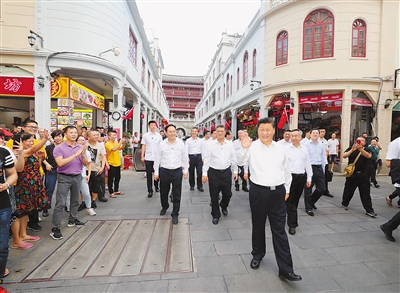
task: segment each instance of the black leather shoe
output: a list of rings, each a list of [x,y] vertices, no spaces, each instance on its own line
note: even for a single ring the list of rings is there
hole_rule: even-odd
[[[235,190],[238,191],[240,190],[238,185],[237,187],[236,185]]]
[[[335,197],[330,193],[328,192],[327,194],[323,194],[326,196],[331,198]]]
[[[392,231],[387,231],[389,230],[385,229],[384,225],[380,225],[380,229],[382,230],[385,235],[386,239],[392,242],[395,242],[395,238],[392,235]]]
[[[314,216],[314,215],[313,211],[310,210],[305,212],[310,216]]]
[[[283,274],[279,274],[279,276],[281,279],[285,279],[291,281],[298,281],[302,280],[302,277],[300,275],[296,275],[293,271],[292,273]]]
[[[159,188],[155,188],[155,192],[159,192],[161,190]]]
[[[160,212],[160,216],[162,216],[166,214],[166,209],[162,208]]]
[[[98,197],[99,201],[103,202],[107,202],[109,200],[107,198],[103,197],[99,197],[99,199]]]
[[[250,265],[251,268],[254,269],[258,269],[260,265],[260,261],[255,259],[252,259]]]
[[[194,190],[194,187],[190,187],[190,190]]]
[[[148,198],[151,198],[153,196],[153,192],[149,192],[148,194]]]
[[[243,187],[242,190],[246,192],[249,192],[249,189],[247,187]]]
[[[294,228],[289,228],[289,234],[291,235],[295,235],[296,233],[296,229]]]
[[[228,211],[227,208],[222,208],[222,213],[225,217],[226,216],[228,215]]]
[[[317,210],[317,208],[314,203],[313,205],[311,205],[314,210]]]
[[[215,226],[216,225],[219,223],[219,218],[213,218],[212,222]]]
[[[178,223],[178,217],[172,217],[172,223],[175,225],[179,224]]]
[[[83,202],[79,205],[78,210],[78,211],[82,211],[82,210],[86,209],[86,205],[85,202]]]
[[[201,192],[204,192],[204,189],[201,187],[196,188]]]

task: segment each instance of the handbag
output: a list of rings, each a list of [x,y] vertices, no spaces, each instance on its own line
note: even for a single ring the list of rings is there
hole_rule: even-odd
[[[355,165],[361,154],[361,153],[360,151],[354,162],[347,165],[344,170],[344,174],[346,178],[351,177],[353,174],[355,170]]]

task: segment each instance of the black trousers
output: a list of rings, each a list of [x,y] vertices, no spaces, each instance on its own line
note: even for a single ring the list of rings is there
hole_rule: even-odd
[[[238,177],[236,181],[235,182],[235,187],[239,187],[240,186],[239,181],[239,176],[242,180],[242,188],[246,188],[247,186],[247,180],[244,179],[244,166],[238,166]]]
[[[224,208],[228,207],[232,194],[231,190],[232,180],[232,173],[230,168],[223,170],[217,170],[209,167],[208,174],[209,188],[211,200],[212,209],[211,214],[213,218],[221,218],[221,213],[219,205]],[[220,204],[219,204],[218,197],[220,192],[222,192],[222,198]]]
[[[116,167],[110,165],[110,168],[108,172],[108,187],[110,194],[114,193],[119,191],[119,184],[121,177],[121,166]]]
[[[359,170],[354,172],[353,176],[346,178],[346,180],[343,192],[342,201],[342,205],[346,207],[348,206],[355,192],[356,188],[358,188],[362,204],[366,212],[374,212],[371,199],[370,192],[369,175],[366,170],[358,174]]]
[[[252,220],[252,251],[253,259],[260,260],[266,255],[266,244],[265,229],[266,219],[269,218],[269,220],[272,236],[274,251],[280,274],[284,274],[293,272],[293,264],[287,235],[285,229],[286,212],[285,195],[286,191],[284,185],[277,187],[276,190],[270,190],[269,188],[257,185],[250,181],[250,187],[249,198]]]
[[[89,184],[90,194],[95,193],[97,194],[99,198],[103,198],[105,195],[105,182],[104,177],[105,179],[105,174],[104,170],[101,174],[97,174],[97,171],[92,171],[91,174],[89,182]]]
[[[396,213],[389,221],[382,225],[386,228],[392,231],[396,229],[397,229],[400,224],[400,211]]]
[[[313,193],[309,196],[308,201],[309,199],[309,205],[312,206],[316,203],[325,192],[325,176],[323,171],[322,166],[316,165],[312,165],[313,176],[312,177],[312,183],[310,187],[310,190],[315,184],[316,188]]]
[[[303,189],[307,179],[305,174],[292,174],[292,181],[290,189],[290,195],[286,202],[287,214],[287,223],[290,229],[291,228],[296,228],[298,225],[298,215],[297,211],[299,200],[303,191]]]
[[[148,192],[153,192],[152,184],[152,180],[154,183],[154,185],[157,190],[159,185],[158,181],[153,180],[154,163],[154,161],[147,161],[146,159],[145,164],[146,170],[147,184],[147,188]]]
[[[160,188],[160,196],[161,204],[162,208],[166,210],[169,208],[168,197],[171,186],[172,185],[173,209],[171,213],[171,217],[179,216],[180,204],[181,200],[182,180],[182,168],[171,169],[159,168]]]
[[[376,179],[377,161],[369,160],[368,163],[368,171],[370,179],[370,180],[374,185],[378,184],[377,180]]]
[[[398,196],[399,196],[398,203],[399,206],[400,204],[400,188],[396,187],[396,188],[390,196],[389,194],[389,198],[393,200],[395,198]]]
[[[197,188],[201,188],[203,187],[202,178],[202,167],[203,165],[201,153],[196,155],[189,155],[190,162],[189,163],[189,181],[190,187],[194,187],[195,185],[195,172],[196,170],[197,180]]]

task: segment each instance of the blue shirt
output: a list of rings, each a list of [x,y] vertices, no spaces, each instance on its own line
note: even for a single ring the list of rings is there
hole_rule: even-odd
[[[314,143],[311,139],[309,143],[304,144],[307,148],[309,152],[310,160],[311,165],[325,165],[325,161],[326,151],[323,145],[317,141],[317,143]]]

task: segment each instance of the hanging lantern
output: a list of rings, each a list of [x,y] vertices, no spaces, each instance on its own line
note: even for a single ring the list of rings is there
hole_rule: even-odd
[[[238,113],[240,114],[237,114],[237,117],[239,120],[243,118],[243,114],[242,113]]]
[[[250,116],[251,114],[251,110],[247,110],[244,112],[246,116]]]
[[[163,118],[162,121],[163,124],[168,124],[168,123],[167,119]]]
[[[280,110],[284,108],[284,104],[283,102],[279,100],[280,101],[276,101],[273,105],[276,109]]]

